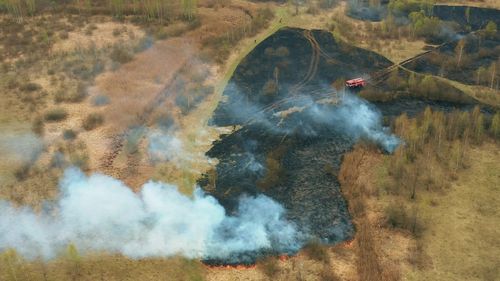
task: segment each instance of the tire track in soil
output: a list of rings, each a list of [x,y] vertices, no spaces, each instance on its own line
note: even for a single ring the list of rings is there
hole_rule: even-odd
[[[127,129],[121,133],[113,135],[109,146],[110,151],[103,156],[100,161],[100,169],[107,174],[113,174],[114,171],[118,179],[124,180],[128,177],[137,173],[140,159],[132,154],[127,154],[127,167],[117,171],[114,168],[114,162],[118,156],[123,150],[127,135],[129,130]],[[172,86],[173,82],[177,76],[175,74],[172,79],[167,84],[151,102],[147,105],[142,114],[137,117],[138,124],[146,124],[155,109],[165,102],[171,92],[170,89]]]
[[[319,62],[319,58],[320,54],[318,48],[317,41],[315,44],[315,40],[310,30],[307,30],[303,32],[304,37],[308,40],[310,44],[312,49],[311,60],[309,66],[308,71],[305,76],[300,82],[293,86],[291,90],[289,91],[293,94],[295,94],[316,75]]]

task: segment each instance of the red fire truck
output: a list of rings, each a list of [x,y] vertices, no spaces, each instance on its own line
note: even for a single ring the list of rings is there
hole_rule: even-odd
[[[351,88],[357,88],[366,86],[366,81],[362,78],[354,78],[356,79],[347,80],[345,84],[346,87]]]

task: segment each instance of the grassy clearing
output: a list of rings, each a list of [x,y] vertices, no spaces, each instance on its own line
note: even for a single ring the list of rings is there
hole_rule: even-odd
[[[443,77],[433,76],[440,80],[450,84],[470,96],[475,98],[481,102],[495,107],[500,108],[500,92],[485,86],[469,85],[464,84],[457,81],[447,79]]]
[[[340,38],[345,41],[358,47],[367,49],[375,52],[387,58],[393,62],[397,63],[422,53],[426,43],[422,39],[411,38],[403,32],[394,38],[389,36],[381,36],[374,30],[384,30],[384,22],[368,22],[352,18],[346,15],[347,5],[343,2],[331,13],[330,18],[327,22],[326,28],[331,30],[335,37]]]
[[[499,280],[500,276],[498,265],[500,261],[500,215],[500,201],[497,195],[500,191],[500,164],[498,160],[500,156],[500,148],[498,144],[487,143],[479,147],[472,148],[468,154],[470,167],[459,174],[457,179],[446,193],[442,196],[431,193],[422,194],[418,205],[422,218],[426,223],[426,230],[421,238],[424,253],[428,258],[431,265],[422,269],[413,269],[406,272],[407,280]]]
[[[146,259],[136,260],[117,255],[105,255],[97,254],[81,256],[75,248],[70,246],[62,257],[46,263],[41,261],[25,261],[18,256],[12,251],[7,251],[0,255],[0,280],[11,281],[29,280],[36,281],[44,281],[49,280],[56,281],[77,280],[81,281],[100,280],[112,281],[135,280],[150,281],[165,280],[172,280],[195,281],[204,280],[205,273],[203,265],[198,261],[189,260],[178,257],[174,257],[166,259]]]

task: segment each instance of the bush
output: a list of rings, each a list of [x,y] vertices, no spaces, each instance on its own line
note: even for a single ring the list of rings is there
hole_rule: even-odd
[[[497,112],[493,117],[491,122],[490,131],[491,136],[495,138],[500,138],[500,112]]]
[[[133,59],[133,55],[122,47],[121,47],[115,46],[117,47],[114,47],[110,55],[110,58],[115,62],[122,64],[126,63],[132,60]]]
[[[268,80],[263,87],[263,94],[267,96],[272,96],[276,94],[277,94],[278,90],[278,86],[275,82],[274,80]]]
[[[26,179],[28,177],[30,170],[30,164],[22,164],[14,171],[14,175],[18,181],[22,181]]]
[[[264,258],[257,261],[257,267],[267,276],[272,279],[273,278],[277,276],[280,271],[278,260],[274,257],[266,257],[268,258]]]
[[[71,164],[83,170],[87,170],[88,168],[89,157],[87,153],[83,152],[75,153],[77,152],[70,154],[70,160]]]
[[[340,281],[341,279],[332,269],[327,266],[325,266],[321,272],[320,275],[320,279],[318,280],[325,281]]]
[[[45,121],[52,122],[62,121],[63,120],[67,118],[68,114],[66,110],[62,108],[55,108],[46,112],[44,116]]]
[[[30,82],[26,84],[21,86],[20,89],[21,91],[28,92],[33,92],[41,89],[42,88],[39,84],[31,82]]]
[[[56,103],[65,102],[74,103],[81,102],[87,95],[87,86],[83,83],[78,83],[77,87],[76,87],[75,91],[71,92],[67,92],[63,90],[58,90],[54,95],[54,100]]]
[[[290,53],[288,48],[283,46],[277,48],[274,54],[277,56],[281,57],[285,57],[289,56]]]
[[[42,136],[44,132],[44,122],[43,118],[39,117],[38,117],[33,120],[32,129],[32,131],[36,134],[40,136]]]
[[[75,139],[77,135],[76,132],[70,129],[67,129],[63,131],[63,138],[66,140],[73,140]]]
[[[266,172],[265,176],[257,181],[257,186],[262,190],[266,190],[278,184],[281,180],[284,174],[281,161],[285,154],[287,150],[286,145],[281,145],[276,149],[268,153],[266,159]]]
[[[418,219],[416,210],[410,213],[402,204],[390,204],[385,211],[386,218],[386,222],[389,227],[396,228],[408,231],[415,235],[420,235],[424,229],[423,230],[423,226]]]
[[[83,121],[82,126],[85,130],[89,131],[92,130],[101,125],[104,123],[104,119],[102,115],[98,113],[90,113]]]
[[[307,256],[312,259],[321,262],[325,264],[329,264],[330,261],[329,258],[327,247],[321,244],[320,241],[316,240],[312,240],[305,245],[303,249]]]
[[[386,217],[388,226],[392,227],[393,228],[406,228],[409,223],[408,220],[408,216],[406,212],[406,209],[402,206],[391,204],[386,209]]]

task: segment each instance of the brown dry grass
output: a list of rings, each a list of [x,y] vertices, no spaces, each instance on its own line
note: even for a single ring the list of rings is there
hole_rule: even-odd
[[[132,61],[123,65],[117,70],[113,72],[106,72],[96,78],[95,86],[90,89],[91,95],[104,95],[108,96],[110,100],[110,104],[106,105],[105,119],[113,126],[109,128],[116,133],[132,125],[136,125],[141,121],[137,119],[154,100],[188,59],[196,53],[196,45],[189,41],[185,41],[180,38],[174,38],[156,43],[150,48],[143,52],[136,55]]]
[[[293,12],[290,7],[286,12],[290,15],[283,20],[286,26],[311,29],[328,29],[332,24],[344,29],[349,29],[352,35],[348,38],[340,35],[338,32],[334,32],[335,36],[339,36],[342,39],[355,46],[373,51],[386,57],[390,60],[396,63],[412,57],[422,52],[426,44],[421,40],[409,40],[405,38],[397,39],[383,39],[379,37],[373,38],[372,32],[368,30],[365,21],[359,20],[346,16],[345,12],[347,5],[344,1],[332,9],[320,10],[317,15],[310,14],[305,12],[306,7],[296,16],[290,16]],[[374,27],[382,25],[380,23],[374,22],[370,24]]]
[[[64,39],[59,39],[52,47],[51,51],[56,53],[59,52],[70,52],[79,49],[84,49],[95,48],[99,49],[112,46],[120,42],[124,42],[138,38],[142,38],[146,33],[138,26],[128,23],[122,23],[111,21],[106,17],[92,17],[88,19],[90,23],[67,33],[68,38]],[[92,29],[91,34],[86,31],[90,29]]]
[[[203,280],[205,273],[204,266],[198,261],[193,261],[175,257],[166,259],[143,259],[137,260],[128,258],[118,255],[108,255],[96,254],[81,256],[77,253],[67,253],[65,257],[46,263],[40,261],[28,262],[22,261],[18,256],[8,251],[0,255],[0,280],[10,281],[19,280],[43,281],[50,280],[59,281],[67,280],[90,281],[101,280],[112,281],[135,280],[153,281],[166,280],[179,280],[192,281]]]
[[[500,91],[483,86],[463,84],[457,81],[447,79],[443,77],[435,76],[434,77],[452,85],[453,86],[467,94],[475,98],[481,102],[499,108],[500,106]]]
[[[459,174],[457,179],[443,196],[430,193],[423,193],[419,202],[419,208],[427,228],[421,239],[422,250],[431,266],[420,268],[410,268],[404,273],[409,280],[498,280],[500,273],[497,266],[500,262],[500,234],[498,226],[500,222],[499,216],[500,208],[500,203],[496,195],[499,190],[500,177],[498,171],[500,171],[500,146],[496,143],[488,142],[481,146],[472,148],[468,153],[470,167]]]
[[[377,170],[373,167],[380,167],[383,162],[383,157],[375,148],[357,144],[353,151],[345,154],[339,175],[339,179],[342,185],[342,191],[348,202],[349,210],[357,229],[355,238],[356,246],[357,273],[360,280],[399,280],[399,271],[405,266],[413,242],[406,234],[382,227],[382,223],[384,219],[384,210],[387,203],[380,199]]]

